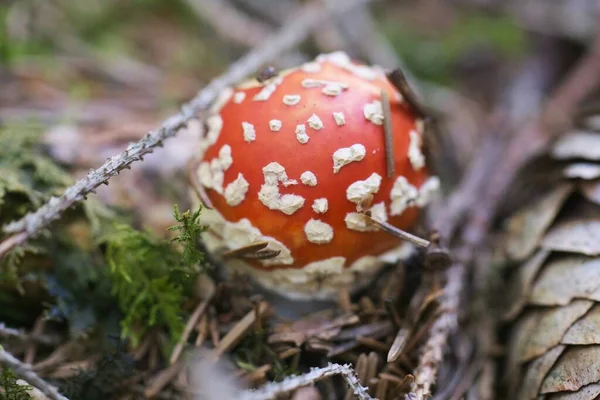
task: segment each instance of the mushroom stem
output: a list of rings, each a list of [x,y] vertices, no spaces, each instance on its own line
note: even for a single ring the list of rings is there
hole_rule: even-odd
[[[414,244],[421,247],[426,248],[430,246],[431,242],[402,230],[386,222],[378,220],[374,218],[368,213],[365,214],[369,217],[370,222],[376,227],[381,230],[385,232],[393,235],[403,240],[409,241]]]
[[[390,101],[388,93],[382,89],[381,94],[382,109],[384,117],[385,150],[386,156],[387,176],[391,179],[394,177],[395,173],[394,148],[393,143],[393,136],[391,116],[391,110]]]

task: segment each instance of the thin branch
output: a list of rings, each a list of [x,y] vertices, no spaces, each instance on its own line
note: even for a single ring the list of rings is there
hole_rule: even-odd
[[[444,311],[432,326],[430,336],[422,348],[418,366],[414,374],[415,378],[413,385],[413,391],[418,400],[427,399],[431,394],[431,388],[435,381],[438,369],[443,359],[444,353],[450,333],[456,329],[458,324],[457,317],[457,312],[459,305],[459,301],[466,276],[466,269],[464,264],[457,264],[449,269],[447,273],[448,277],[448,281],[444,290],[445,292],[444,296],[440,301],[440,307]]]
[[[0,364],[11,369],[14,374],[39,390],[51,400],[69,400],[69,399],[60,394],[56,388],[48,383],[31,370],[30,366],[24,364],[0,346]]]
[[[2,260],[4,256],[11,250],[16,247],[26,242],[29,236],[26,232],[20,232],[9,237],[0,243],[0,260]]]
[[[344,365],[329,363],[326,367],[320,368],[313,368],[309,373],[302,375],[289,377],[280,382],[269,383],[254,391],[249,391],[245,392],[240,396],[240,400],[264,400],[275,399],[278,395],[292,391],[301,387],[314,384],[316,382],[335,375],[341,375],[349,387],[359,400],[375,400],[369,394],[367,388],[362,386],[354,371],[350,365]]]
[[[56,345],[60,341],[58,337],[46,334],[37,335],[32,333],[28,333],[24,330],[7,327],[4,323],[0,322],[0,337],[4,337],[8,338],[12,337],[26,342],[30,341],[35,342],[46,345]]]
[[[28,214],[18,221],[13,222],[4,227],[4,233],[13,235],[0,244],[0,260],[13,248],[24,243],[30,238],[36,235],[69,208],[81,201],[103,183],[108,184],[108,180],[136,161],[143,160],[143,156],[152,152],[154,148],[162,146],[163,141],[176,135],[177,131],[186,126],[188,120],[209,106],[223,89],[241,80],[258,69],[265,63],[275,58],[281,53],[293,47],[304,40],[313,29],[329,17],[329,13],[320,6],[308,5],[297,15],[293,15],[279,32],[265,40],[261,46],[252,50],[234,64],[223,74],[212,81],[188,103],[182,106],[180,112],[163,121],[159,128],[149,133],[140,141],[131,145],[123,152],[110,158],[100,167],[67,189],[61,197],[54,197],[47,203],[34,212]],[[369,2],[369,0],[337,0],[335,8],[330,8],[329,12],[343,13],[356,6]]]

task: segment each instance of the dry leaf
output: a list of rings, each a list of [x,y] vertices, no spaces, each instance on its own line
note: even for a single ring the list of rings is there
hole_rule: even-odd
[[[559,187],[547,195],[543,197],[512,218],[509,223],[509,237],[506,244],[506,249],[508,256],[514,260],[523,260],[534,252],[544,234],[558,213],[558,212],[573,189],[572,185],[566,184]]]
[[[524,400],[529,400],[536,399],[540,387],[549,370],[550,370],[566,347],[562,345],[558,345],[546,353],[529,364],[526,371],[518,398]]]
[[[593,400],[597,398],[600,394],[600,383],[595,383],[582,387],[578,392],[567,392],[556,394],[551,395],[549,399],[552,400]]]
[[[578,190],[583,194],[568,201],[566,196],[551,207],[549,196],[545,196],[530,208],[531,215],[546,201],[553,218],[541,211],[537,214],[549,218],[540,222],[522,219],[521,224],[532,224],[533,228],[522,225],[519,235],[512,238],[512,244],[518,250],[520,245],[528,258],[513,276],[510,294],[513,298],[505,316],[516,319],[508,345],[507,375],[511,399],[544,400],[595,400],[600,394],[600,258],[600,181],[600,165],[577,160],[577,162],[565,168],[564,175],[569,178],[598,180],[577,182]],[[600,160],[600,134],[586,131],[578,131],[561,137],[554,147],[552,156],[561,159]],[[545,226],[541,232],[537,226],[538,222]],[[531,237],[523,236],[529,228]]]
[[[575,391],[586,385],[600,381],[600,346],[593,345],[591,346],[569,346],[562,355],[543,381],[540,392],[544,394],[563,391]]]
[[[600,305],[596,305],[584,316],[569,328],[562,340],[562,343],[567,344],[579,345],[600,344]]]
[[[552,150],[552,157],[559,159],[581,158],[589,160],[600,160],[600,135],[594,132],[581,131],[577,131],[561,137],[554,146]]]
[[[516,275],[513,279],[513,283],[510,288],[508,298],[511,302],[503,318],[505,320],[513,320],[522,311],[527,302],[528,296],[534,280],[539,271],[546,260],[550,252],[546,250],[540,250],[523,266],[517,271]]]
[[[531,304],[552,306],[555,305],[566,305],[574,298],[592,294],[600,285],[600,274],[597,272],[600,267],[600,260],[596,260],[583,256],[576,256],[575,255],[558,258],[550,262],[544,267],[536,280],[530,295],[529,302]]]
[[[573,219],[559,223],[550,230],[542,242],[542,246],[547,249],[558,251],[563,251],[579,253],[589,255],[600,255],[600,218],[591,219],[589,218],[582,218],[580,219]]]
[[[593,301],[583,300],[575,300],[569,305],[562,307],[546,308],[539,310],[530,310],[525,316],[517,330],[517,334],[520,339],[516,345],[516,351],[518,362],[524,362],[529,361],[543,354],[551,348],[559,344],[565,333],[573,323],[587,312],[593,305]]]

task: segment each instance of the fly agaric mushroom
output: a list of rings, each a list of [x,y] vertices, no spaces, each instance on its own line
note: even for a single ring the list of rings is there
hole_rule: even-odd
[[[200,156],[193,165],[191,179],[206,207],[200,220],[209,227],[203,238],[208,250],[220,256],[228,268],[250,274],[262,285],[288,296],[298,298],[330,298],[342,287],[357,287],[369,280],[385,262],[391,262],[407,255],[407,245],[382,229],[371,219],[402,229],[410,229],[415,224],[420,208],[425,207],[440,181],[428,175],[422,150],[423,122],[392,84],[381,69],[354,63],[343,51],[319,56],[316,60],[261,81],[252,80],[225,91],[215,103],[208,118]]]

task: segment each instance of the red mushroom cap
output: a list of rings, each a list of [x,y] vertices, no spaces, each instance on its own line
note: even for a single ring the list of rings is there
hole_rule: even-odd
[[[381,69],[353,63],[343,52],[323,55],[298,68],[285,71],[265,82],[250,82],[224,94],[213,108],[215,114],[207,120],[208,128],[195,176],[214,208],[203,212],[203,218],[210,228],[205,237],[210,251],[219,252],[241,248],[257,242],[269,242],[267,249],[282,251],[275,258],[263,260],[229,259],[225,261],[229,266],[249,272],[265,285],[291,296],[302,297],[328,297],[339,287],[356,284],[375,272],[390,255],[397,254],[402,244],[397,238],[374,228],[363,211],[370,210],[373,217],[408,231],[414,224],[419,212],[439,184],[437,177],[429,178],[421,151],[422,123],[411,111],[398,92],[388,81]],[[383,89],[390,98],[395,175],[388,179],[381,93]]]

